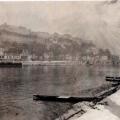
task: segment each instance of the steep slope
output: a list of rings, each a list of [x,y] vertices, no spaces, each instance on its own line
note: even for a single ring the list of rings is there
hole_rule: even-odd
[[[97,54],[100,54],[101,50],[94,45],[91,41],[84,40],[76,37],[72,37],[72,36],[68,34],[64,34],[62,35],[57,33],[51,34],[43,32],[34,32],[24,27],[20,27],[8,25],[6,24],[2,24],[0,27],[0,47],[1,47],[8,50],[7,51],[13,47],[16,52],[18,51],[27,50],[29,54],[37,56],[37,59],[44,59],[57,60],[72,59],[78,59],[82,56],[94,55],[93,54],[94,50],[97,51]],[[103,53],[106,55],[106,50],[103,49],[102,52]],[[107,53],[111,53],[107,50],[108,51]]]

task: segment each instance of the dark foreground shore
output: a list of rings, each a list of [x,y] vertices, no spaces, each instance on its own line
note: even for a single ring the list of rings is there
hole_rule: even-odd
[[[80,102],[73,105],[71,109],[70,109],[61,116],[55,119],[56,120],[84,120],[82,119],[87,120],[91,119],[94,120],[108,120],[107,118],[111,116],[112,117],[111,120],[116,120],[120,119],[120,118],[120,116],[117,116],[116,118],[119,117],[118,119],[115,119],[114,117],[114,113],[108,112],[108,117],[104,116],[106,111],[106,107],[107,105],[107,109],[112,109],[110,110],[114,111],[114,109],[120,110],[120,107],[116,105],[113,105],[114,101],[118,102],[120,106],[120,101],[119,96],[118,98],[117,96],[118,100],[116,100],[116,95],[118,96],[120,93],[120,86],[118,85],[119,86],[115,86],[113,87],[113,85],[111,84],[107,85],[106,85],[99,87],[101,88],[93,89],[92,94],[95,95],[95,94],[99,95],[99,94],[103,96],[103,98],[97,101],[89,102]],[[100,113],[102,117],[102,118],[97,117]],[[115,110],[117,114],[119,111],[118,112]],[[113,108],[111,107],[109,106],[113,106]],[[114,88],[112,90],[112,87]],[[112,99],[112,100],[109,99],[113,98]],[[96,93],[97,92],[99,93]]]

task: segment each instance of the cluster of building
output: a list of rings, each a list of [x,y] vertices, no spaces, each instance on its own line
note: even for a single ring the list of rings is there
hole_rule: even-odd
[[[91,50],[89,50],[87,55],[83,56],[82,55],[80,59],[81,63],[83,63],[93,65],[120,65],[120,57],[118,55],[114,55],[109,52],[110,51],[105,52],[105,51],[102,53],[100,53],[99,49],[94,49],[90,51]]]
[[[27,51],[23,50],[24,51],[18,50],[17,51],[13,48],[9,49],[0,48],[0,61],[21,61],[29,59],[29,56]]]
[[[19,50],[15,48],[3,49],[5,48],[0,48],[0,61],[52,61],[56,60],[61,61],[75,61],[80,63],[81,64],[95,65],[96,64],[104,65],[108,64],[112,65],[110,64],[116,65],[120,64],[120,58],[118,56],[112,55],[110,56],[106,54],[100,54],[98,49],[94,48],[88,50],[87,49],[85,54],[81,55],[79,53],[75,55],[71,56],[73,55],[67,54],[63,54],[56,56],[53,55],[53,53],[43,53],[43,55],[39,56],[35,55],[37,54],[32,54],[32,55],[26,50]]]

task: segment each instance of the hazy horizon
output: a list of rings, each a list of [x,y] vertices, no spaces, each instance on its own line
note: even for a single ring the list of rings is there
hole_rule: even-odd
[[[120,24],[120,15],[119,11],[120,7],[120,2],[117,0],[113,0],[111,1],[99,1],[89,2],[85,1],[73,2],[0,2],[0,24],[6,23],[10,25],[21,26],[23,26],[34,31],[47,32],[52,33],[56,32],[62,34],[71,34],[72,36],[76,36],[81,38],[85,40],[91,40],[99,46],[102,47],[106,48],[110,48],[113,52],[119,54],[120,47],[119,49],[120,42],[119,40],[120,34],[119,30]]]

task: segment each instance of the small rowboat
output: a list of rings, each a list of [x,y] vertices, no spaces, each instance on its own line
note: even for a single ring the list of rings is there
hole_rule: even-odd
[[[40,95],[33,95],[33,100],[38,101],[40,100],[43,101],[58,102],[66,102],[75,103],[83,101],[94,101],[98,99],[97,97],[78,97],[64,96],[54,96]]]
[[[106,81],[113,82],[115,82],[120,83],[120,77],[106,77]]]

